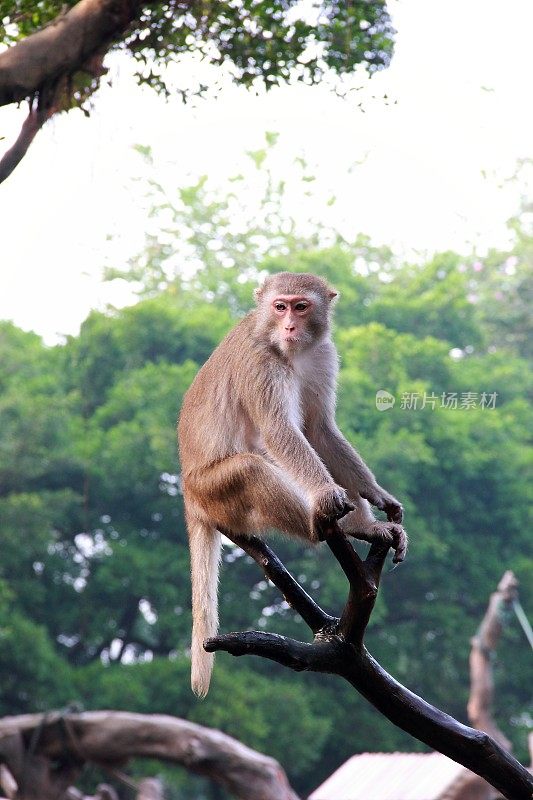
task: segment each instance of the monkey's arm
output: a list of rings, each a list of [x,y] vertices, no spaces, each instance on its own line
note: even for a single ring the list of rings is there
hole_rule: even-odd
[[[303,434],[287,415],[278,414],[275,419],[267,421],[260,430],[265,447],[269,455],[296,480],[299,484],[312,491],[325,486],[332,485],[334,481],[324,464]]]
[[[342,486],[337,485],[321,459],[317,454],[292,417],[290,404],[287,400],[288,393],[280,381],[277,386],[271,386],[267,390],[257,392],[249,407],[250,417],[260,433],[265,449],[274,462],[308,493],[315,521],[340,515],[346,506],[352,507],[347,501],[346,492]]]
[[[403,518],[403,509],[400,502],[378,484],[373,474],[359,454],[347,441],[337,427],[334,421],[322,418],[311,427],[308,433],[309,441],[328,468],[334,480],[347,490],[349,497],[356,498],[357,494],[369,501],[375,507],[386,512],[388,519],[394,522],[401,523]]]

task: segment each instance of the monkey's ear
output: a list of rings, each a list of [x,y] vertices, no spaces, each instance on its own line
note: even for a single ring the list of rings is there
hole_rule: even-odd
[[[328,296],[330,301],[334,299],[334,298],[338,296],[338,292],[333,290],[331,290],[328,292]]]
[[[256,287],[258,288],[254,289],[254,296],[256,301],[259,302],[261,298],[263,291],[263,287]]]

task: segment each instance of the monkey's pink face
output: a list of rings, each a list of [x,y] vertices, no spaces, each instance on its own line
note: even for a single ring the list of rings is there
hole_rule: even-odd
[[[274,336],[282,346],[289,347],[307,343],[311,338],[310,320],[315,304],[314,298],[302,295],[276,295],[271,302],[271,308],[274,319]]]

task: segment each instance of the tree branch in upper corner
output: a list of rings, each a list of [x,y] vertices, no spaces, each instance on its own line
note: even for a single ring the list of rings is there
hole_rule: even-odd
[[[75,6],[48,25],[0,54],[0,106],[24,100],[37,92],[44,84],[54,82],[58,77],[78,71],[95,52],[108,47],[117,36],[125,31],[133,20],[138,16],[141,6],[139,0],[81,0]]]
[[[102,58],[113,41],[128,28],[140,13],[141,3],[137,0],[81,0],[73,8],[57,17],[52,23],[9,48],[0,55],[0,106],[30,99],[30,112],[15,143],[0,160],[0,183],[7,178],[21,161],[39,129],[56,112],[61,109],[61,95],[67,93],[66,80],[78,71],[83,70],[96,77],[102,73]]]

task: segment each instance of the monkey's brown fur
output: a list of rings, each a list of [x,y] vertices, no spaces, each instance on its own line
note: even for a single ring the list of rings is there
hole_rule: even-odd
[[[336,294],[321,278],[308,274],[282,273],[269,277],[256,293],[257,307],[233,329],[204,364],[184,398],[178,430],[185,508],[191,555],[193,622],[191,687],[201,697],[208,691],[214,656],[203,651],[203,640],[215,635],[218,627],[217,604],[218,565],[220,554],[220,527],[236,533],[260,533],[272,528],[315,543],[326,520],[354,507],[339,523],[344,531],[364,540],[382,539],[395,548],[395,561],[404,559],[407,538],[401,526],[402,509],[398,501],[378,485],[372,473],[336,427],[334,415],[337,368],[337,354],[330,337],[331,304]],[[375,521],[367,501],[386,511],[390,522]]]

